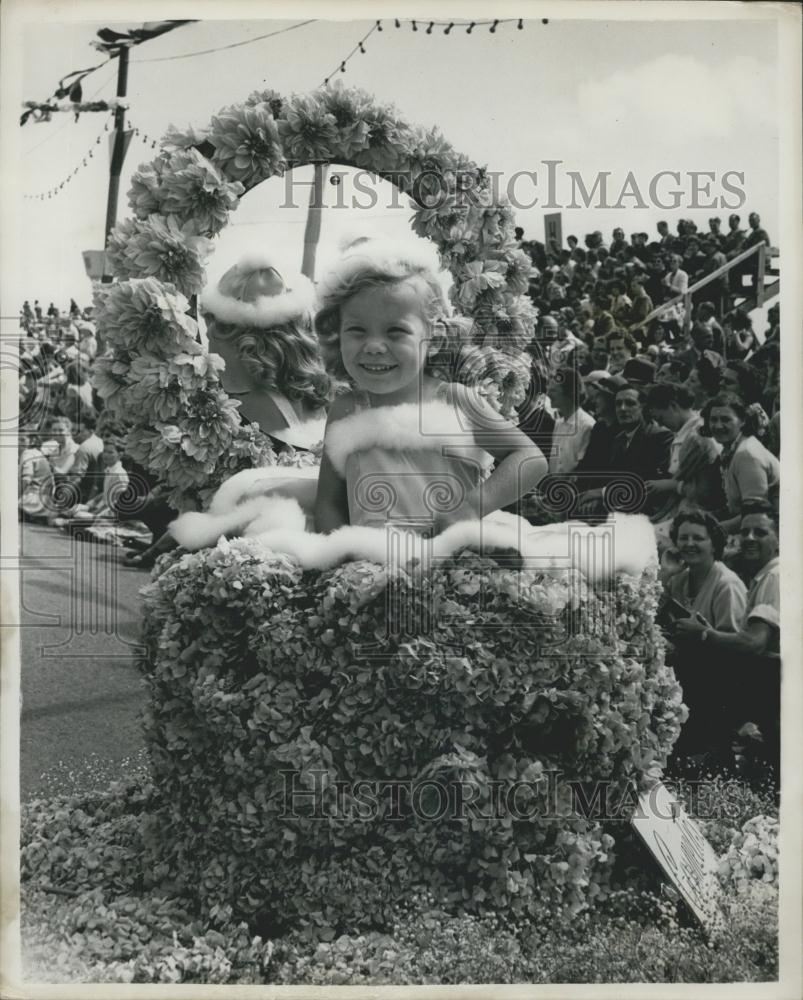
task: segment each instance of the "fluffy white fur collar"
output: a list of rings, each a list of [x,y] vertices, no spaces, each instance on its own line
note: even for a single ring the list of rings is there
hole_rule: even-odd
[[[359,411],[331,424],[326,434],[325,449],[334,467],[341,476],[345,475],[346,460],[351,453],[379,446],[394,450],[438,450],[444,447],[472,448],[472,456],[480,459],[484,467],[489,467],[493,460],[489,454],[477,446],[472,432],[455,407],[445,402],[437,401],[422,405],[412,403]]]

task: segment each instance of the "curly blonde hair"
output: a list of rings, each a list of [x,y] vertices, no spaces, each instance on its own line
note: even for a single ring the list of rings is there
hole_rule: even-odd
[[[327,406],[342,387],[337,379],[327,369],[322,359],[318,341],[304,323],[292,321],[271,328],[247,327],[222,323],[211,314],[205,317],[209,326],[214,325],[214,334],[224,340],[232,341],[246,369],[253,378],[267,388],[279,391],[291,401],[297,401],[316,409]]]

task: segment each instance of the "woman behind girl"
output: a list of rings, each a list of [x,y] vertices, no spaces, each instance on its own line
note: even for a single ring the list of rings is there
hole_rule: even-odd
[[[548,472],[544,455],[523,432],[505,420],[466,385],[441,380],[431,373],[444,368],[444,357],[457,350],[445,283],[435,246],[421,239],[397,242],[376,239],[353,243],[317,288],[321,307],[314,323],[330,371],[349,380],[353,388],[335,399],[329,411],[315,507],[316,529],[327,534],[346,524],[379,526],[391,520],[424,533],[438,533],[456,521],[479,518],[515,502]]]

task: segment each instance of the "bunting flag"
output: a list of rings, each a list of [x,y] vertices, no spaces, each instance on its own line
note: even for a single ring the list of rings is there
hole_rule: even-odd
[[[47,121],[53,111],[73,110],[78,114],[82,111],[110,110],[108,106],[92,106],[83,104],[82,81],[86,77],[119,56],[120,50],[137,45],[184,25],[197,22],[195,20],[145,21],[140,27],[121,32],[108,28],[102,28],[97,33],[99,40],[90,43],[109,57],[103,62],[88,68],[70,72],[60,79],[51,99],[42,102],[26,101],[23,106],[27,109],[20,117],[20,126],[24,125],[31,119],[36,122]],[[112,102],[90,102],[99,105],[110,105]],[[65,99],[69,102],[66,107],[59,103]]]
[[[125,32],[119,32],[109,28],[100,29],[97,33],[100,40],[91,43],[97,50],[112,53],[122,47],[128,47],[142,43],[172,30],[183,25],[197,22],[189,20],[167,20],[146,22],[139,27]]]

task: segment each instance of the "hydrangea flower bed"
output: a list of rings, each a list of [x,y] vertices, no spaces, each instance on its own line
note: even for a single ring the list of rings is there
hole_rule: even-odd
[[[153,815],[151,866],[163,866],[207,912],[229,906],[236,917],[271,935],[301,925],[331,935],[384,923],[390,903],[424,886],[453,913],[497,909],[523,917],[552,902],[575,914],[606,894],[615,842],[598,818],[578,810],[572,783],[608,782],[608,799],[632,810],[634,792],[661,770],[685,716],[678,685],[664,662],[662,640],[654,624],[656,580],[619,578],[614,588],[592,591],[570,576],[554,580],[533,570],[510,569],[469,550],[420,581],[367,562],[352,562],[325,573],[304,573],[288,559],[266,554],[256,541],[245,539],[174,559],[145,592],[148,702],[145,729],[159,801]],[[389,782],[403,783],[400,802],[382,792]]]
[[[423,892],[392,906],[385,927],[364,932],[347,931],[330,940],[298,930],[276,938],[262,938],[224,906],[202,917],[191,898],[181,896],[170,873],[140,864],[152,826],[147,819],[156,802],[152,786],[140,781],[112,786],[107,792],[35,801],[23,809],[22,896],[23,957],[26,980],[45,982],[93,982],[360,985],[431,983],[666,982],[770,981],[777,977],[777,883],[753,876],[737,887],[722,870],[728,920],[725,935],[713,943],[686,922],[674,903],[635,885],[612,891],[605,903],[568,921],[546,906],[532,919],[508,920],[498,913],[452,915],[439,906],[433,895]],[[732,802],[740,811],[742,831],[756,824],[743,814],[756,806],[734,782]],[[743,832],[720,823],[717,836],[738,851]],[[722,785],[720,796],[727,798],[730,790]],[[755,817],[764,827],[771,817]],[[642,884],[650,885],[648,873],[642,873]]]

